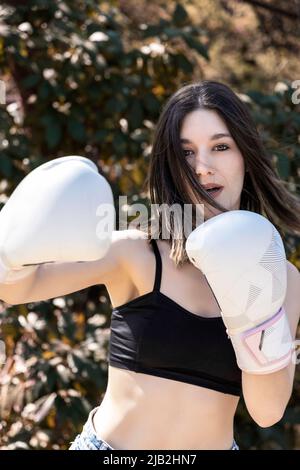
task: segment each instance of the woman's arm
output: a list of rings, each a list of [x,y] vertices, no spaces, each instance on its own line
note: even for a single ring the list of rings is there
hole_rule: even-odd
[[[268,427],[273,425],[281,419],[290,398],[292,392],[295,369],[295,365],[293,360],[288,366],[278,371],[269,374],[261,375],[250,374],[242,371],[242,382],[244,401],[251,416],[258,425],[262,427]],[[298,270],[292,263],[288,262],[287,292],[284,306],[288,317],[293,339],[295,339],[300,315],[300,274]]]
[[[0,299],[12,305],[25,304],[30,302],[47,300],[56,297],[72,293],[96,284],[105,284],[119,278],[120,274],[124,268],[123,258],[126,253],[127,231],[114,231],[112,235],[112,243],[105,257],[95,261],[83,262],[47,263],[39,265],[36,270],[25,278],[10,284],[0,284]]]

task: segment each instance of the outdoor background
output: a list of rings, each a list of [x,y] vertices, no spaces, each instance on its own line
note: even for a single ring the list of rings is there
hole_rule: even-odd
[[[300,195],[300,105],[292,102],[296,79],[300,80],[299,44],[300,34],[300,0],[250,1],[193,0],[189,1],[129,0],[118,1],[74,0],[1,1],[0,12],[0,79],[6,83],[6,104],[0,105],[0,208],[27,173],[47,160],[66,155],[83,155],[93,160],[112,186],[115,198],[127,194],[129,203],[146,200],[142,188],[148,168],[151,136],[162,106],[168,97],[178,88],[191,80],[214,79],[228,84],[248,104],[279,174],[291,191]],[[105,286],[99,285],[69,295],[44,302],[13,306],[0,302],[0,337],[6,342],[7,360],[0,368],[0,449],[66,449],[86,420],[89,411],[101,401],[107,384],[107,352],[111,307]],[[261,428],[254,423],[241,401],[236,419],[236,439],[242,449],[300,449],[300,375],[298,366],[293,395],[282,421],[269,428]],[[300,238],[285,232],[284,241],[288,258],[300,269]]]

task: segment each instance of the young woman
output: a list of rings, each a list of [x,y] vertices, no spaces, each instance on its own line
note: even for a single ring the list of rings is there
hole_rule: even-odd
[[[189,262],[185,249],[185,238],[175,238],[175,220],[166,226],[169,236],[166,240],[159,228],[157,240],[146,230],[131,229],[113,232],[112,243],[105,257],[100,260],[76,264],[64,263],[58,266],[45,264],[35,273],[24,281],[0,291],[0,297],[12,304],[44,300],[76,291],[95,284],[105,284],[112,303],[111,331],[107,390],[100,405],[91,412],[81,434],[77,436],[70,448],[79,450],[130,449],[238,449],[234,436],[233,422],[239,399],[242,394],[251,417],[261,427],[271,426],[280,420],[291,395],[295,366],[292,362],[286,367],[270,374],[260,375],[243,373],[237,365],[234,351],[225,329],[218,304],[203,274]],[[300,232],[300,203],[285,188],[273,169],[246,106],[228,86],[214,81],[204,81],[183,86],[166,103],[156,127],[147,182],[151,204],[178,205],[204,203],[204,221],[224,211],[243,209],[263,214],[273,223]],[[300,313],[300,274],[294,265],[287,261],[287,293],[284,305],[294,339]],[[215,195],[205,188],[210,185],[222,187]]]

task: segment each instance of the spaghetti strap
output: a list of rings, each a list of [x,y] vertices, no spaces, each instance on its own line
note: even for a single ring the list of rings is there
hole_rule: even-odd
[[[150,243],[151,243],[153,248],[156,260],[156,266],[155,279],[153,291],[159,291],[160,289],[161,280],[162,270],[162,262],[160,253],[155,239],[151,239]]]

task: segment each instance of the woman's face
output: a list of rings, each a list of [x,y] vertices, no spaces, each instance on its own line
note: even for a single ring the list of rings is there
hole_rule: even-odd
[[[241,193],[243,186],[245,170],[244,160],[241,153],[230,134],[225,123],[215,110],[200,109],[189,113],[185,117],[182,124],[180,135],[183,150],[187,160],[196,173],[201,185],[205,185],[211,183],[218,185],[223,186],[223,190],[216,196],[215,200],[229,210],[235,210],[240,208]],[[204,202],[205,206],[205,211],[204,215],[205,219],[209,218],[222,212]]]

